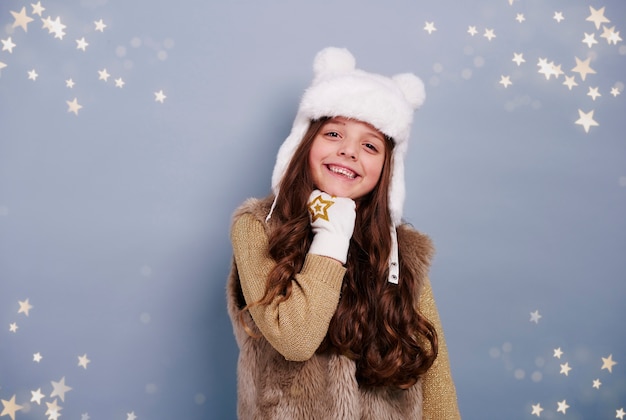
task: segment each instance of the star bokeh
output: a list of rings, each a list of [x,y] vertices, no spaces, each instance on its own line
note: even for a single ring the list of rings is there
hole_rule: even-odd
[[[230,214],[246,197],[267,195],[276,151],[289,130],[300,95],[310,81],[312,57],[328,44],[351,49],[359,67],[386,74],[413,71],[425,81],[427,100],[416,116],[406,167],[407,191],[404,219],[434,239],[437,251],[430,276],[444,326],[463,418],[550,419],[624,418],[626,406],[626,338],[621,324],[626,315],[626,93],[626,5],[621,1],[514,0],[366,3],[356,1],[303,3],[269,2],[111,2],[107,0],[55,1],[0,1],[0,383],[0,419],[236,419],[236,347],[225,307],[224,290],[231,252],[228,234]]]

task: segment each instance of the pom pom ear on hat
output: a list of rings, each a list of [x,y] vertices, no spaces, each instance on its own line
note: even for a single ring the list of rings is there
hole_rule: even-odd
[[[404,95],[408,103],[415,109],[421,107],[425,100],[425,90],[423,82],[418,77],[411,73],[404,73],[393,76],[392,78],[398,86]]]
[[[356,69],[356,61],[353,55],[345,48],[328,47],[318,52],[314,60],[313,68],[314,74],[316,78],[325,74],[347,73]]]

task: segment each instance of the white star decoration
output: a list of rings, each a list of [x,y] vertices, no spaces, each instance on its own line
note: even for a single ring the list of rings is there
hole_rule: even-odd
[[[540,315],[538,310],[535,311],[530,313],[530,322],[534,322],[534,323],[538,324],[539,320],[542,316]]]
[[[531,415],[535,415],[538,417],[540,417],[542,411],[544,410],[539,403],[535,405],[532,405],[532,410]]]
[[[7,51],[12,54],[13,52],[13,48],[17,45],[12,42],[12,38],[10,37],[4,40],[1,40],[2,44],[3,44],[2,51]]]
[[[526,61],[525,60],[523,57],[523,53],[514,53],[514,58],[511,60],[514,62],[519,66]]]
[[[42,14],[46,9],[43,7],[42,6],[40,1],[39,1],[35,4],[31,4],[32,8],[32,14],[41,16]]]
[[[582,42],[586,44],[590,48],[592,48],[593,45],[598,43],[596,39],[595,38],[595,33],[591,33],[591,34],[584,33],[584,38]]]
[[[574,86],[578,86],[578,85],[575,80],[575,77],[573,76],[565,76],[565,80],[562,85],[566,85],[571,91]]]
[[[564,19],[562,12],[555,12],[553,18],[555,20],[559,23]]]
[[[68,112],[72,112],[76,115],[78,115],[78,111],[83,107],[77,102],[77,98],[75,98],[71,101],[66,101],[66,102],[68,106]]]
[[[54,21],[49,18],[48,19],[47,24],[49,32],[50,33],[54,33],[54,38],[60,39],[62,40],[65,34],[64,30],[66,27],[66,25],[62,24],[58,15],[57,17]]]
[[[78,356],[78,366],[82,367],[87,370],[87,366],[89,362],[90,364],[90,360],[88,359],[86,354],[82,355],[84,356]]]
[[[29,299],[28,298],[23,301],[18,301],[19,307],[18,314],[22,312],[25,316],[29,316],[29,311],[34,307],[29,303]]]
[[[609,23],[610,21],[604,15],[605,7],[603,7],[597,10],[590,6],[589,8],[591,13],[590,16],[586,18],[586,21],[590,21],[594,23],[595,25],[596,30],[598,30],[602,24],[603,23]]]
[[[65,377],[62,377],[60,381],[56,382],[55,381],[51,381],[52,387],[53,385],[53,390],[51,394],[50,393],[50,398],[57,396],[62,400],[63,402],[65,397],[65,393],[73,389],[65,384]]]
[[[438,29],[435,28],[434,22],[426,22],[425,25],[424,30],[428,32],[430,34]]]
[[[31,391],[32,398],[31,396],[30,402],[34,402],[38,404],[39,405],[41,405],[41,399],[46,397],[45,396],[45,395],[41,393],[41,388],[40,388],[35,391]]]
[[[626,413],[623,408],[618,409],[620,410],[616,410],[616,418],[623,420],[626,415]]]
[[[576,66],[572,69],[573,72],[577,72],[580,76],[583,81],[585,81],[587,75],[589,74],[593,74],[597,73],[591,68],[589,64],[591,59],[589,58],[583,61],[581,60],[577,57],[575,57],[576,62]]]
[[[26,8],[22,6],[22,9],[18,12],[11,11],[10,14],[11,13],[14,19],[14,21],[12,25],[12,28],[20,27],[25,31],[23,32],[27,32],[27,27],[28,23],[32,22],[34,20],[32,18],[26,15]]]
[[[107,26],[103,21],[102,19],[99,20],[94,22],[96,31],[103,32],[104,30]]]
[[[538,62],[538,67],[540,68],[537,73],[543,74],[546,78],[546,80],[550,80],[550,76],[554,76],[558,79],[559,76],[563,74],[562,70],[560,65],[557,66],[553,61],[549,62],[544,58],[540,58]]]
[[[104,80],[102,81],[107,82],[109,77],[110,77],[110,74],[108,73],[106,68],[103,69],[98,71],[99,76],[99,80]]]
[[[596,87],[589,87],[589,91],[588,91],[587,95],[591,97],[593,101],[595,101],[597,97],[603,96],[599,93],[598,89],[600,88]]]
[[[0,414],[0,416],[10,416],[11,420],[15,420],[15,413],[23,409],[23,407],[15,402],[16,395],[13,395],[10,400],[0,399],[3,406],[3,410]]]
[[[562,412],[560,413],[566,414],[567,409],[570,407],[567,403],[565,399],[562,401],[557,403],[557,412]]]
[[[553,357],[560,359],[563,354],[563,353],[560,347],[556,349],[554,349],[554,352]]]
[[[602,365],[601,369],[605,369],[609,371],[609,373],[612,373],[612,367],[618,363],[612,360],[612,354],[611,354],[606,358],[602,357]]]
[[[586,133],[588,133],[590,129],[590,127],[599,125],[593,118],[594,111],[592,110],[587,113],[586,113],[579,109],[578,111],[579,113],[579,118],[575,123],[583,126]]]
[[[561,364],[560,367],[560,374],[565,374],[563,375],[567,376],[569,375],[569,371],[573,368],[570,367],[568,362],[564,363],[566,364]]]
[[[159,91],[154,93],[155,95],[155,101],[162,103],[164,102],[164,100],[168,97],[163,93],[163,89]]]
[[[48,420],[55,419],[55,420],[59,418],[61,416],[60,412],[63,408],[58,405],[57,400],[57,399],[54,399],[52,403],[46,402],[47,410],[45,413],[48,417]]]
[[[84,37],[83,37],[80,39],[76,40],[77,45],[77,49],[79,49],[83,51],[86,51],[86,48],[89,44],[86,42]]]
[[[502,75],[500,80],[499,83],[503,85],[506,88],[513,83],[510,80],[510,76],[506,76]]]
[[[615,26],[609,28],[605,26],[603,26],[603,32],[600,36],[601,38],[605,38],[607,42],[610,46],[612,44],[614,45],[621,41],[622,41],[618,31],[615,31]]]

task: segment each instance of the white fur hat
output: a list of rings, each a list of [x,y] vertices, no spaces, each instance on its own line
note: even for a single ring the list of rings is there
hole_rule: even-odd
[[[319,51],[314,60],[314,78],[312,84],[304,93],[289,136],[279,149],[272,177],[272,187],[274,194],[278,195],[281,181],[290,162],[312,121],[325,117],[341,116],[367,122],[384,134],[394,140],[393,167],[391,182],[389,190],[389,209],[393,224],[392,229],[393,242],[395,247],[395,226],[401,222],[402,212],[405,196],[404,167],[404,157],[406,153],[414,111],[421,106],[425,99],[424,85],[418,77],[410,73],[404,73],[389,77],[367,72],[356,68],[355,57],[346,49],[329,47]],[[392,260],[397,260],[396,250],[392,250]]]

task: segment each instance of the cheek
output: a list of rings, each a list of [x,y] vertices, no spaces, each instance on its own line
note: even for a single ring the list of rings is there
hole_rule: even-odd
[[[384,163],[384,159],[382,158],[377,158],[370,160],[367,164],[367,166],[369,175],[378,180],[381,176]]]

